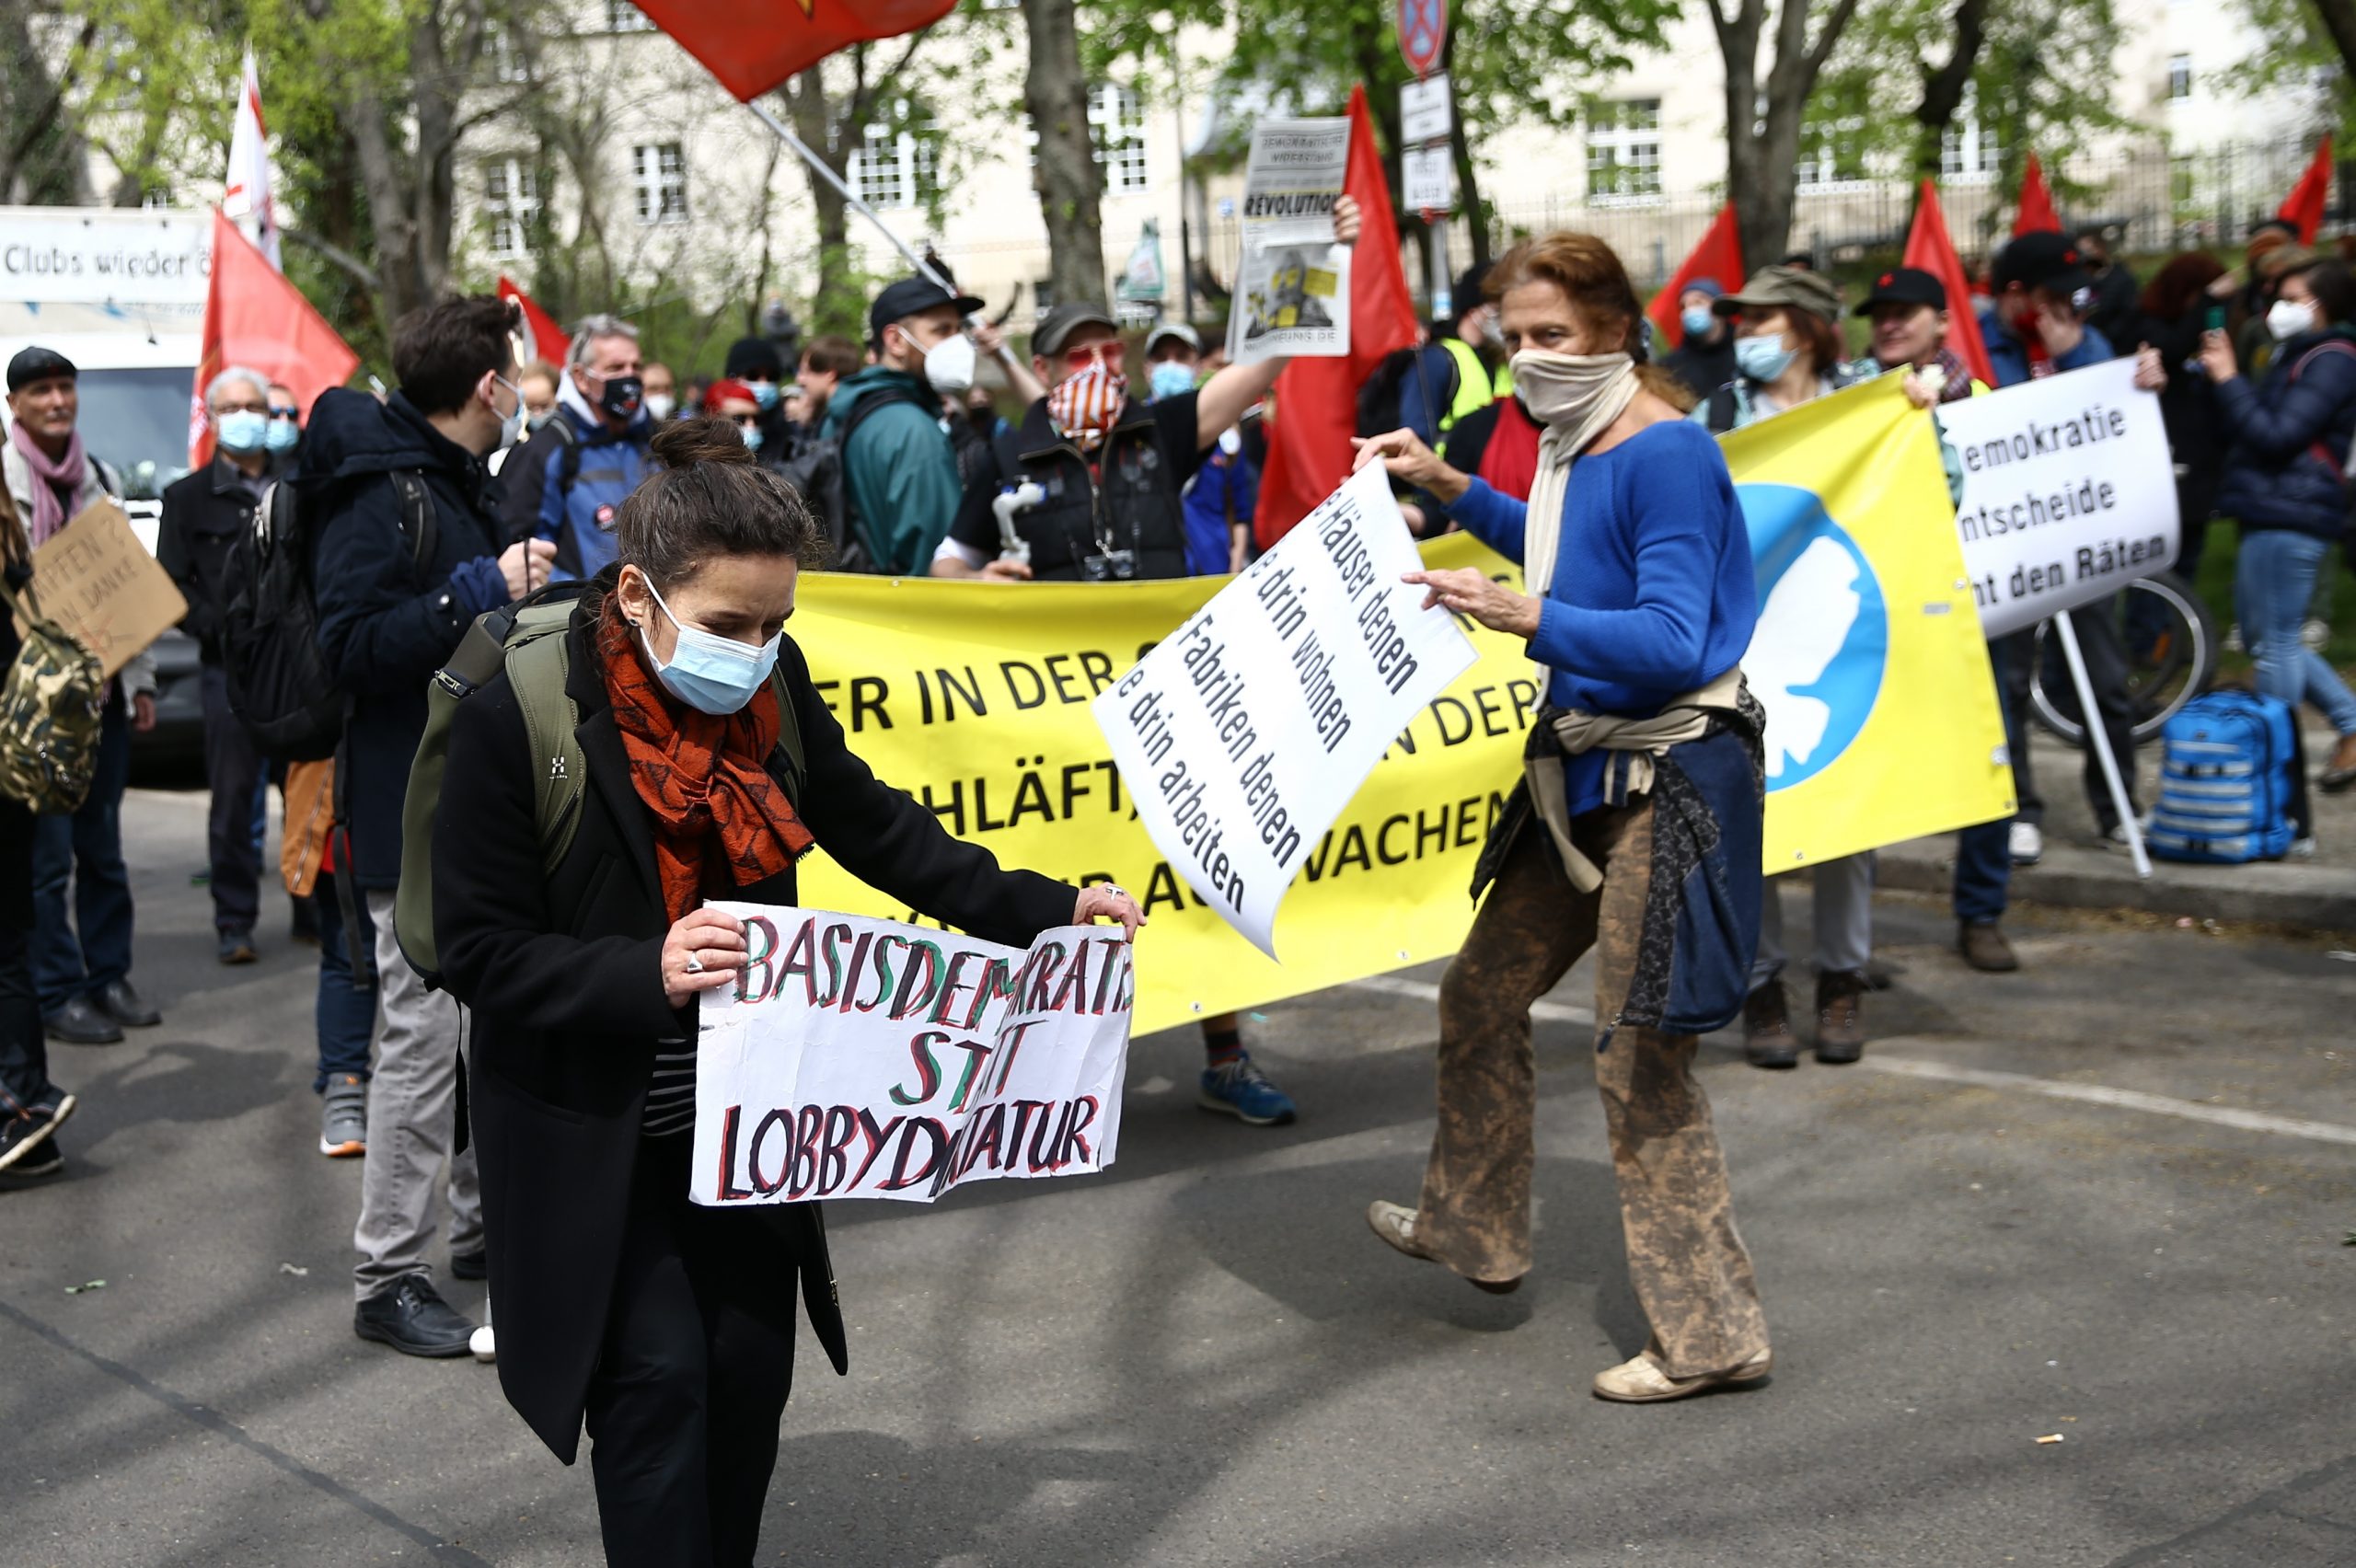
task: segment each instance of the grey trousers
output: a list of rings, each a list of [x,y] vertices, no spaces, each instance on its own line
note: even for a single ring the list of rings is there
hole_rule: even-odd
[[[1812,870],[1812,899],[1817,966],[1820,973],[1863,971],[1871,954],[1874,858],[1868,852],[1819,863]],[[1779,975],[1786,963],[1780,895],[1782,878],[1770,878],[1765,884],[1761,915],[1759,943],[1750,976],[1754,992]]]
[[[393,930],[394,894],[372,889],[365,895],[375,928],[380,1009],[375,1070],[370,1082],[361,1211],[353,1239],[362,1260],[355,1270],[355,1297],[364,1300],[407,1274],[430,1272],[426,1252],[436,1233],[436,1193],[446,1163],[452,1252],[479,1251],[483,1239],[476,1158],[471,1150],[453,1156],[458,1074],[467,1018],[463,1008],[445,993],[428,990],[399,952]]]

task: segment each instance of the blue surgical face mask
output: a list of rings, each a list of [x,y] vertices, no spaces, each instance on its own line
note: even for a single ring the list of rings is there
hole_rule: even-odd
[[[1706,306],[1685,309],[1680,318],[1685,333],[1691,337],[1703,337],[1711,330],[1716,318],[1711,308]]]
[[[1183,395],[1195,390],[1195,375],[1192,367],[1177,361],[1164,361],[1152,366],[1149,378],[1149,398],[1157,400]]]
[[[1735,345],[1735,357],[1738,371],[1748,379],[1761,384],[1773,382],[1788,369],[1796,355],[1796,349],[1785,346],[1779,333],[1738,339]]]
[[[267,450],[275,455],[292,451],[299,442],[301,432],[299,425],[292,419],[271,419],[264,441]]]
[[[775,383],[767,381],[754,381],[749,383],[756,403],[764,412],[775,408],[780,400],[780,389]]]
[[[216,422],[216,440],[222,448],[232,453],[249,454],[263,450],[267,437],[268,418],[260,410],[237,409],[220,414]]]
[[[683,624],[648,582],[649,594],[677,631],[675,653],[667,663],[656,656],[643,628],[639,628],[641,641],[661,682],[675,698],[703,713],[724,717],[742,710],[771,675],[780,654],[781,632],[757,648]]]
[[[764,432],[757,424],[748,426],[739,424],[737,428],[739,435],[747,448],[757,453],[761,449],[764,439]]]

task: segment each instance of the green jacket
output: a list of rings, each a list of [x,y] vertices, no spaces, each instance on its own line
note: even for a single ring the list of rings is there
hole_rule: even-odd
[[[880,570],[900,575],[925,575],[958,510],[962,490],[953,445],[935,413],[941,399],[922,378],[880,365],[865,367],[843,382],[831,398],[822,435],[837,440],[853,409],[869,397],[892,397],[892,406],[880,408],[860,423],[840,458],[850,502]]]

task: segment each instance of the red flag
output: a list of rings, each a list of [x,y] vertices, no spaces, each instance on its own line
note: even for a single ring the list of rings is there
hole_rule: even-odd
[[[359,359],[292,282],[285,279],[232,221],[215,208],[212,241],[212,268],[202,336],[202,350],[192,389],[190,447],[191,467],[202,467],[212,455],[213,434],[204,399],[208,381],[225,368],[254,369],[292,389],[298,406],[307,410],[322,390],[343,384],[359,365]]]
[[[1346,357],[1295,358],[1275,383],[1276,410],[1268,430],[1268,455],[1257,502],[1255,532],[1261,548],[1270,548],[1349,476],[1358,390],[1388,354],[1415,342],[1418,326],[1401,261],[1398,235],[1362,86],[1354,88],[1348,107],[1352,129],[1345,190],[1361,208],[1361,234],[1351,260],[1351,350]]]
[[[1946,344],[1962,361],[1973,377],[1992,389],[1997,384],[1979,325],[1969,284],[1958,253],[1950,238],[1933,180],[1922,181],[1918,210],[1904,249],[1902,264],[1929,272],[1940,281],[1947,295],[1949,322]]]
[[[639,9],[708,68],[736,98],[748,102],[831,53],[856,42],[901,35],[929,26],[954,8],[955,0],[737,0],[736,4],[716,5],[708,0],[641,0]]]
[[[2015,236],[2036,232],[2061,232],[2062,226],[2057,214],[2037,156],[2032,151],[2027,156],[2013,233]]]
[[[1696,279],[1715,279],[1727,294],[1738,291],[1746,282],[1738,218],[1731,202],[1724,206],[1688,257],[1647,306],[1646,314],[1653,323],[1662,343],[1672,347],[1682,341],[1679,328],[1680,296]]]
[[[2327,134],[2322,141],[2314,158],[2278,212],[2278,217],[2296,225],[2301,245],[2313,245],[2325,215],[2332,178],[2332,140]]]
[[[558,324],[538,304],[508,276],[502,274],[497,282],[497,294],[502,299],[511,300],[519,305],[524,320],[527,356],[561,366],[565,363],[569,353],[570,340]]]

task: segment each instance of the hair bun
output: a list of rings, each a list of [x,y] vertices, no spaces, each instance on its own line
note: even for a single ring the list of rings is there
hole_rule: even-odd
[[[703,464],[754,466],[756,459],[734,423],[727,420],[713,417],[687,416],[665,424],[654,433],[650,444],[652,455],[667,469],[682,469]]]

